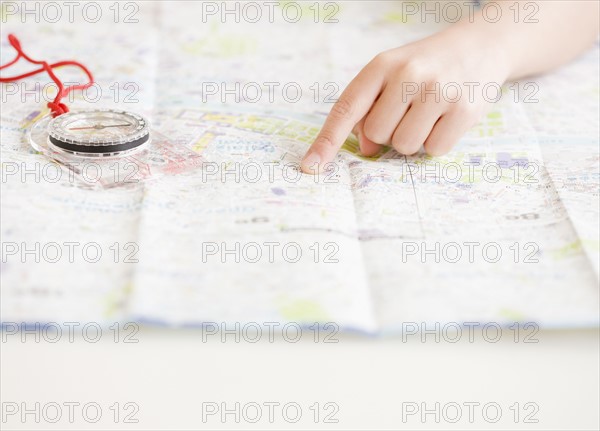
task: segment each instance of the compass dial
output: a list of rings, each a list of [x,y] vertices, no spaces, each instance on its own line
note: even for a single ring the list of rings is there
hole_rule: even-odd
[[[79,155],[90,156],[113,156],[122,154],[138,148],[149,141],[150,136],[148,124],[144,118],[136,114],[125,111],[113,110],[94,110],[89,111],[66,113],[55,118],[48,124],[48,140],[53,146],[65,151]]]

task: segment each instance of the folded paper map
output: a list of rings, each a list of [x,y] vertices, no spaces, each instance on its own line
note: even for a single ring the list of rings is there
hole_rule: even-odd
[[[599,307],[599,163],[598,46],[568,66],[546,76],[503,86],[503,96],[447,156],[434,158],[421,154],[406,157],[386,147],[376,158],[361,157],[354,136],[348,139],[333,165],[318,178],[298,172],[299,162],[318,132],[334,100],[363,65],[379,51],[415,40],[440,28],[403,17],[397,2],[340,2],[333,23],[316,22],[308,13],[295,23],[276,19],[257,23],[204,20],[201,3],[140,2],[135,22],[113,23],[107,3],[103,20],[93,24],[81,20],[59,26],[48,23],[23,23],[16,14],[3,20],[1,63],[7,63],[15,55],[5,40],[9,32],[20,36],[23,47],[35,47],[35,57],[54,62],[70,56],[83,62],[95,72],[99,93],[76,94],[70,108],[117,107],[144,114],[157,132],[203,159],[194,169],[174,169],[147,181],[124,181],[120,187],[85,187],[80,183],[101,181],[90,171],[87,178],[71,177],[29,145],[26,132],[44,107],[47,78],[42,75],[14,84],[3,84],[1,121],[2,217],[1,320],[20,322],[83,321],[137,321],[171,325],[200,325],[204,322],[296,322],[303,325],[332,322],[345,329],[372,332],[401,330],[403,322],[533,322],[546,327],[597,326]],[[64,67],[58,71],[65,81],[83,80],[76,72]]]

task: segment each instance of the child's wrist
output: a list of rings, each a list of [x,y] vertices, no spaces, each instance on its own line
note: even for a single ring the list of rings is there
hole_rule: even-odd
[[[498,77],[502,84],[515,74],[516,54],[514,47],[511,46],[510,39],[504,37],[500,34],[496,34],[487,32],[480,26],[468,23],[464,24],[460,23],[441,32],[437,36],[449,43],[449,49],[456,50],[461,53],[465,58],[473,60],[466,63],[474,67],[479,67],[490,72],[489,74]]]

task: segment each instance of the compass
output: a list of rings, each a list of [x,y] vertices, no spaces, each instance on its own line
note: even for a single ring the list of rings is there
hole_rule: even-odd
[[[51,147],[79,156],[92,157],[101,157],[118,156],[139,149],[150,141],[150,133],[147,121],[140,115],[126,111],[110,109],[82,111],[63,114],[51,120],[48,125],[48,142]]]

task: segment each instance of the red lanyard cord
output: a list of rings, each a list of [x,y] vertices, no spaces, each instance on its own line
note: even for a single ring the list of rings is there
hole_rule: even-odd
[[[17,52],[16,58],[4,65],[0,65],[0,70],[4,69],[16,63],[21,57],[33,64],[42,65],[42,67],[27,73],[12,77],[0,78],[0,82],[12,82],[38,74],[46,71],[50,77],[58,87],[58,92],[53,102],[49,102],[47,106],[50,108],[53,117],[54,117],[70,111],[64,103],[59,102],[73,90],[83,90],[93,85],[94,81],[92,74],[84,65],[74,61],[62,61],[50,65],[45,61],[38,61],[34,60],[24,53],[22,49],[19,40],[12,34],[8,34],[8,40]],[[60,79],[54,74],[53,69],[62,66],[75,66],[80,68],[87,76],[89,81],[87,84],[65,87]]]

